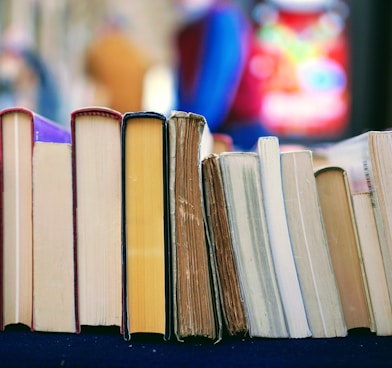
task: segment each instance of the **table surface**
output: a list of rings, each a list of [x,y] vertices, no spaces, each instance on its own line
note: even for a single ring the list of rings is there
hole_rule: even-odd
[[[342,338],[320,339],[311,338],[303,339],[276,339],[250,338],[246,336],[225,337],[218,343],[200,339],[177,342],[176,340],[164,341],[161,336],[147,335],[133,335],[130,341],[125,341],[119,331],[111,328],[84,328],[80,334],[32,332],[22,327],[14,327],[0,333],[0,367],[183,367],[201,367],[205,366],[228,367],[377,367],[392,367],[392,337],[381,337],[364,330],[350,331],[347,337]]]

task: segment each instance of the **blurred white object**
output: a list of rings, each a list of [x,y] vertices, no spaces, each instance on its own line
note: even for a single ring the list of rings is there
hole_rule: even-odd
[[[147,111],[153,111],[161,113],[165,115],[173,108],[175,96],[174,90],[174,77],[171,68],[163,64],[158,64],[151,67],[146,74],[144,85],[143,108]]]

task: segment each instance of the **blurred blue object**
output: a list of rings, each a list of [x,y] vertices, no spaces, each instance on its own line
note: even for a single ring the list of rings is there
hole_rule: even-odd
[[[59,119],[60,102],[58,89],[52,76],[49,69],[30,45],[21,44],[17,42],[13,43],[7,40],[0,45],[0,108],[13,107],[18,106],[28,108],[33,110],[37,113],[55,121]]]

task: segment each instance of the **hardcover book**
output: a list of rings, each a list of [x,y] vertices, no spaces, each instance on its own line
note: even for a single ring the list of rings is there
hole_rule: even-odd
[[[32,199],[33,191],[33,152],[36,142],[49,142],[70,143],[70,133],[63,127],[27,109],[15,107],[2,110],[0,114],[0,159],[1,177],[0,184],[1,188],[0,204],[1,210],[0,259],[0,327],[3,328],[7,325],[21,323],[33,328],[32,314],[33,306],[33,221],[32,217],[33,205]]]
[[[71,143],[35,142],[33,154],[33,288],[33,323],[35,331],[66,332],[76,332],[76,311],[74,259],[73,235],[72,181]]]
[[[121,136],[122,114],[110,109],[101,107],[91,107],[74,110],[71,115],[72,150],[74,227],[75,267],[77,282],[77,326],[79,331],[82,326],[118,326],[121,330],[123,325],[122,314],[122,268],[121,211],[122,197],[121,174]]]
[[[167,131],[166,117],[154,112],[134,112],[123,115],[122,136],[123,233],[124,285],[124,331],[126,339],[130,338],[133,333],[155,333],[162,334],[165,339],[169,339],[171,331],[171,281],[169,225]]]

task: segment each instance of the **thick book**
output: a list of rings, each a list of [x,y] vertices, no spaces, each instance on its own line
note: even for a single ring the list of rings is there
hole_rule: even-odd
[[[124,287],[124,335],[127,340],[135,333],[155,333],[163,335],[165,339],[169,339],[171,331],[171,279],[169,231],[168,174],[167,128],[166,116],[153,112],[130,112],[123,115],[122,136],[123,233]]]
[[[261,137],[258,139],[257,148],[260,166],[261,188],[263,195],[263,203],[266,219],[269,240],[273,258],[277,280],[285,313],[287,325],[290,337],[295,338],[302,338],[310,336],[310,331],[295,263],[291,244],[286,215],[282,184],[279,141],[277,137]]]
[[[174,333],[178,340],[194,337],[204,337],[216,340],[221,339],[222,323],[219,302],[219,296],[213,256],[207,239],[202,187],[201,164],[201,158],[203,150],[202,139],[206,122],[203,116],[196,114],[179,111],[172,111],[168,123],[169,145],[169,186],[171,255],[172,261],[173,307],[173,323]]]
[[[261,186],[260,165],[257,153],[251,152],[226,152],[220,154],[219,161],[222,177],[234,257],[238,271],[239,282],[244,304],[249,334],[252,337],[284,338],[289,336],[278,283],[276,276],[276,271],[269,239],[266,216],[263,204],[265,200]]]
[[[33,151],[33,289],[33,325],[35,331],[58,332],[76,332],[76,311],[73,235],[72,178],[71,143],[36,142]]]
[[[313,337],[319,338],[342,337],[347,335],[347,328],[345,322],[339,293],[333,269],[319,201],[316,183],[313,170],[312,155],[309,150],[297,150],[299,151],[285,152],[281,153],[282,186],[289,232],[295,261],[310,329]]]
[[[244,334],[247,330],[247,324],[243,300],[239,282],[237,265],[234,257],[225,197],[222,178],[219,163],[219,156],[216,154],[210,154],[202,160],[202,171],[203,181],[204,203],[206,215],[207,227],[210,241],[215,259],[222,311],[224,323],[227,333],[230,335]]]
[[[322,214],[327,237],[329,250],[342,304],[343,312],[346,324],[348,330],[356,328],[367,328],[374,332],[373,312],[371,307],[368,284],[363,261],[363,257],[360,246],[349,184],[345,170],[339,167],[330,166],[319,169],[315,172],[315,176]]]
[[[75,268],[77,283],[77,320],[78,332],[82,326],[117,326],[122,328],[122,224],[121,144],[121,135],[122,115],[116,111],[101,107],[90,107],[74,110],[71,115],[72,153],[73,187]]]
[[[70,133],[63,127],[27,109],[16,107],[2,110],[0,114],[0,159],[1,177],[0,184],[1,188],[0,205],[1,209],[0,270],[0,327],[3,328],[7,325],[21,323],[33,328],[32,314],[33,304],[33,223],[32,215],[33,205],[32,199],[33,189],[33,169],[32,165],[34,145],[38,142],[70,142]]]

